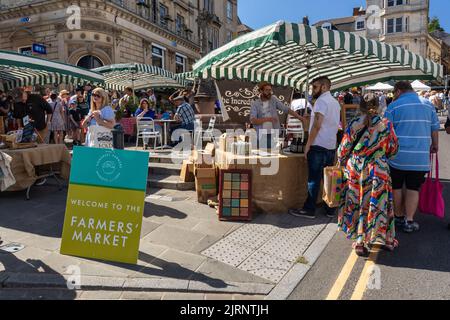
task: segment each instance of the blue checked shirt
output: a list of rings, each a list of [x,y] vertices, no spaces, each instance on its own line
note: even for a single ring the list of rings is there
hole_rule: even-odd
[[[187,125],[195,122],[195,114],[193,109],[189,104],[185,102],[177,108],[176,114],[179,115],[182,121],[182,125]]]
[[[399,141],[399,151],[397,157],[389,162],[392,167],[399,170],[408,171],[417,171],[426,172],[430,170],[430,149],[432,142],[432,132],[440,130],[440,123],[434,107],[428,100],[419,97],[415,92],[402,94],[399,99],[390,104],[384,116],[392,122]]]

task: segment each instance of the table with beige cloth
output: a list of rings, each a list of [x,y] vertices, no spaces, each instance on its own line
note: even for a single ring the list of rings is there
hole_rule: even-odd
[[[66,146],[62,144],[40,144],[34,148],[12,150],[10,149],[1,150],[12,157],[11,169],[16,180],[16,184],[7,189],[6,191],[15,191],[26,190],[34,184],[39,177],[36,172],[36,167],[41,166],[51,166],[51,171],[59,173],[59,176],[66,180],[69,180],[70,172],[71,156]]]
[[[256,155],[246,156],[238,156],[228,152],[224,152],[216,150],[215,162],[219,169],[246,169],[252,171],[252,195],[253,213],[287,213],[289,209],[297,208],[301,208],[306,200],[308,193],[307,188],[308,168],[306,159],[304,154],[285,154],[265,156]],[[273,175],[266,175],[262,173],[261,168],[269,168],[268,161],[274,161],[278,162],[278,170]]]

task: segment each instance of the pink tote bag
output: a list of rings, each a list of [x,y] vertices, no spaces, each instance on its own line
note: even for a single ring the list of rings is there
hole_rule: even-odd
[[[437,154],[432,154],[431,159],[432,167],[430,172],[428,173],[427,178],[425,183],[422,187],[420,192],[419,207],[420,211],[425,214],[433,215],[439,218],[443,219],[445,215],[445,207],[444,200],[442,195],[443,187],[439,180],[439,163]],[[436,166],[436,177],[437,178],[433,179],[433,165],[434,159]]]

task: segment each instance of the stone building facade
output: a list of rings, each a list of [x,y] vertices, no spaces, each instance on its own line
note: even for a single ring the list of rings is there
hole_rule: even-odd
[[[430,42],[434,40],[428,35],[429,9],[429,0],[367,0],[367,19],[374,20],[379,15],[381,24],[379,28],[373,28],[368,20],[367,37],[394,45],[400,46],[424,57],[428,57]]]
[[[45,45],[46,54],[33,53],[35,56],[90,68],[112,64],[136,62],[156,65],[173,72],[182,72],[191,70],[193,64],[203,55],[235,38],[238,31],[237,0],[70,0],[1,0],[0,5],[0,49],[26,53],[30,53],[33,44]]]
[[[367,9],[359,8],[353,8],[353,16],[324,20],[315,23],[314,26],[340,31],[351,32],[364,37],[401,47],[433,61],[444,65],[446,72],[448,72],[447,61],[447,45],[443,40],[438,37],[430,35],[428,31],[429,17],[429,0],[366,0]]]

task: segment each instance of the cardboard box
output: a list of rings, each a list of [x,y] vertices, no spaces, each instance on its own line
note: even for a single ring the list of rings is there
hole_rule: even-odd
[[[180,174],[180,181],[185,182],[193,182],[195,181],[194,170],[194,163],[188,160],[184,160]]]
[[[219,150],[225,152],[230,152],[231,150],[231,144],[235,142],[236,138],[234,134],[230,134],[224,133],[219,139]]]
[[[204,151],[194,150],[193,155],[193,160],[194,164],[203,166],[204,167],[212,167],[214,164],[214,158],[211,154],[207,153]]]
[[[198,198],[198,202],[207,204],[208,199],[217,195],[218,194],[217,185],[217,181],[216,168],[212,167],[213,168],[195,168],[195,184]]]
[[[204,153],[207,154],[211,155],[213,158],[215,155],[215,144],[213,143],[208,143],[205,148]]]

